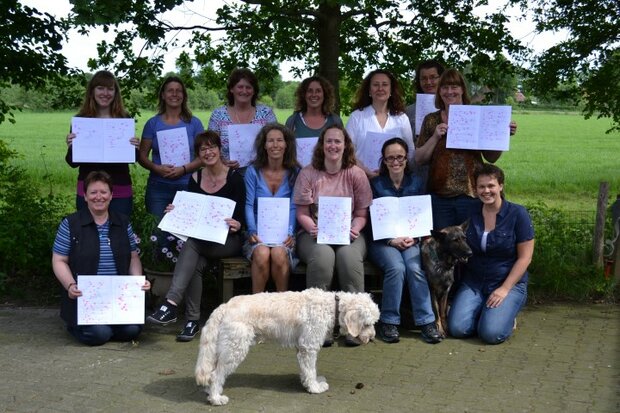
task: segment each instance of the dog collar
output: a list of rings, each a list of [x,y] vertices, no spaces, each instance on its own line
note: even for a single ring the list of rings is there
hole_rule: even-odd
[[[336,293],[335,295],[335,326],[338,326],[339,324],[339,297]]]

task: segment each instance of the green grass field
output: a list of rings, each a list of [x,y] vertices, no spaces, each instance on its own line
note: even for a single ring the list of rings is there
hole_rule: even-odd
[[[513,115],[518,124],[518,133],[512,138],[510,151],[503,154],[497,164],[505,170],[507,177],[505,190],[509,199],[520,203],[542,201],[548,205],[568,210],[595,210],[598,190],[600,181],[608,181],[611,185],[611,201],[620,191],[620,134],[604,134],[610,126],[609,120],[584,119],[580,114],[552,113],[517,113]],[[24,112],[16,114],[16,125],[6,122],[0,125],[0,137],[23,157],[15,162],[24,167],[32,177],[42,182],[42,189],[59,194],[73,195],[77,173],[63,161],[66,150],[65,137],[68,132],[72,112],[34,113]],[[147,175],[145,170],[136,164],[132,169],[135,183],[144,183]],[[145,122],[153,113],[144,112],[137,122],[136,135],[140,135]],[[279,121],[284,123],[291,110],[275,110]],[[195,112],[206,127],[210,112]]]

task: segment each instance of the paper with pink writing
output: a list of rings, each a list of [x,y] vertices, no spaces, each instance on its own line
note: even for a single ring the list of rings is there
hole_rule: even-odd
[[[259,197],[257,201],[257,232],[261,241],[266,244],[280,245],[285,241],[288,236],[290,204],[290,198],[272,197]]]
[[[419,196],[391,197],[382,197],[374,199],[370,207],[371,222],[374,240],[402,237],[418,237],[430,235],[430,232],[433,226],[431,200],[431,195],[423,195]]]
[[[173,201],[174,209],[165,214],[158,227],[164,231],[171,233],[185,241],[189,237],[218,243],[224,245],[230,228],[224,219],[232,217],[236,202],[226,198],[184,191],[177,191]]]
[[[317,244],[350,245],[350,240],[351,221],[352,217],[351,204],[352,201],[350,197],[335,197],[319,196],[318,221],[318,231]]]
[[[511,106],[487,106],[465,105],[451,105],[449,113],[446,147],[454,149],[468,149],[509,151],[510,136]]]
[[[318,140],[318,137],[310,137],[306,138],[296,138],[297,155],[297,159],[301,166],[304,167],[311,164],[314,148]]]
[[[415,135],[420,135],[421,127],[425,116],[438,110],[435,106],[435,94],[416,94],[416,101],[415,124]]]
[[[399,130],[392,130],[394,131],[381,132],[383,133],[367,131],[364,140],[357,142],[356,154],[364,165],[369,169],[373,171],[378,170],[380,166],[381,150],[384,142],[391,138],[400,136]]]
[[[228,126],[229,150],[230,160],[234,160],[238,161],[241,167],[249,165],[255,156],[254,147],[255,140],[258,133],[263,126],[259,124],[232,124]]]
[[[159,131],[157,133],[157,138],[161,162],[162,165],[173,165],[179,167],[187,164],[191,161],[190,156],[190,151],[187,130],[184,126],[180,128],[177,128]]]
[[[135,152],[136,148],[130,143],[130,139],[135,136],[135,121],[131,118],[94,118],[72,117],[71,130],[76,136],[72,143],[72,162],[79,162],[102,163],[135,163]]]
[[[82,292],[82,296],[77,298],[77,307],[78,325],[109,325],[132,324],[144,324],[145,312],[145,293],[142,289],[145,282],[145,276],[121,275],[112,276],[92,275],[78,275],[77,280],[78,289]]]

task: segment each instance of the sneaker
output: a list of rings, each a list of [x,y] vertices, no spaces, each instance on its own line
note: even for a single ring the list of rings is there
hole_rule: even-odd
[[[378,328],[378,335],[384,342],[389,343],[397,343],[400,339],[398,330],[397,325],[380,322]]]
[[[177,341],[188,342],[192,340],[200,330],[199,320],[188,320],[185,326],[181,332],[177,336]]]
[[[444,339],[439,332],[434,322],[421,326],[421,333],[422,339],[426,342],[431,344],[435,344],[440,342]]]
[[[361,342],[355,337],[349,334],[346,334],[345,341],[345,345],[349,347],[355,347],[361,345]]]
[[[176,311],[176,307],[168,303],[160,306],[160,308],[152,314],[147,317],[147,321],[157,324],[162,325],[166,325],[173,322],[177,322]]]

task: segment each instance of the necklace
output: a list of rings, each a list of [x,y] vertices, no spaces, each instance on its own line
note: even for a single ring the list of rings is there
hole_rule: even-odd
[[[216,188],[222,181],[222,175],[224,175],[220,173],[210,174],[205,168],[203,176],[207,179],[208,187],[212,189],[212,188]]]
[[[238,124],[246,124],[251,122],[255,115],[255,111],[253,107],[252,108],[249,112],[246,112],[244,117],[240,116],[240,114],[243,115],[243,113],[233,106],[232,105],[233,112],[234,122]]]

